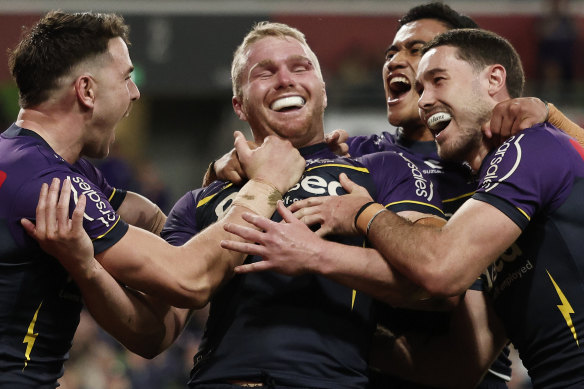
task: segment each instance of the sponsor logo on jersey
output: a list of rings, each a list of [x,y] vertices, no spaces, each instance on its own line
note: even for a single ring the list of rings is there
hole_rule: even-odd
[[[3,171],[0,170],[0,188],[1,188],[7,176],[7,174]]]
[[[289,190],[283,200],[284,200],[285,205],[289,205],[295,201],[308,197],[311,195],[320,196],[334,196],[341,195],[346,193],[338,180],[334,180],[327,181],[324,177],[317,175],[306,175],[296,184]],[[310,195],[308,196],[302,195],[298,196],[293,193],[300,190],[302,190]]]
[[[506,289],[516,281],[521,279],[531,271],[533,270],[533,264],[529,259],[520,261],[520,263],[516,263],[517,259],[521,259],[523,252],[519,246],[514,242],[485,272],[489,290],[493,290],[493,297],[496,298]]]
[[[422,173],[417,165],[408,158],[402,153],[397,153],[407,164],[415,183],[416,191],[415,191],[417,196],[422,197],[430,201],[433,199],[433,185],[432,181],[428,181]]]
[[[493,157],[490,161],[484,177],[482,183],[481,187],[487,192],[495,188],[500,183],[504,181],[514,173],[519,165],[522,157],[522,150],[519,142],[524,137],[521,135],[516,138],[514,136],[510,138],[498,148]],[[511,169],[503,177],[499,171],[500,165],[507,152],[513,145],[516,150],[516,159]]]
[[[98,213],[98,217],[95,218],[88,215],[86,211],[84,218],[89,221],[99,221],[105,225],[108,229],[117,219],[116,215],[112,210],[110,204],[96,191],[80,176],[76,176],[74,177],[70,177],[72,184],[71,186],[75,203],[77,204],[80,195],[86,195],[87,203],[86,209],[95,209]]]

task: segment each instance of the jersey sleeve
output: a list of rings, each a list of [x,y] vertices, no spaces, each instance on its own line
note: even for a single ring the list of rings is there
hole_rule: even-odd
[[[395,143],[391,135],[385,132],[379,135],[375,134],[371,135],[364,135],[351,137],[347,140],[347,144],[349,147],[349,153],[353,159],[355,158],[378,152],[387,151],[387,147],[390,145],[394,145]]]
[[[572,182],[572,175],[570,171],[570,164],[565,161],[567,150],[558,137],[559,130],[541,124],[510,138],[496,150],[488,155],[481,167],[479,182],[479,188],[472,198],[491,204],[505,214],[522,229],[526,227],[533,216],[541,210],[552,210],[561,204],[562,199],[560,194],[570,187]]]
[[[420,168],[413,162],[401,153],[393,152],[382,152],[364,156],[360,159],[368,168],[371,173],[377,189],[377,196],[376,201],[382,204],[388,209],[394,212],[407,211],[414,211],[444,217],[441,207],[441,200],[434,183],[428,176],[423,174]]]
[[[107,198],[113,209],[117,210],[125,198],[127,192],[122,189],[112,187],[107,181],[102,172],[92,164],[84,159],[80,159],[77,163],[78,168],[80,169],[87,178],[98,186],[102,192]]]
[[[85,195],[86,203],[83,226],[93,243],[95,253],[100,253],[117,243],[127,232],[128,226],[115,211],[107,199],[106,195],[87,177],[75,172],[57,169],[43,172],[41,176],[31,178],[19,191],[18,195],[23,198],[27,198],[27,201],[18,202],[17,214],[28,215],[29,219],[34,220],[41,185],[45,182],[50,183],[53,178],[58,178],[63,182],[66,178],[71,178],[71,192],[70,211],[71,215],[81,195]]]
[[[184,244],[193,236],[197,234],[200,230],[197,224],[196,217],[196,212],[197,204],[200,200],[202,189],[191,191],[180,198],[169,213],[164,227],[161,233],[161,237],[174,246],[179,246]]]

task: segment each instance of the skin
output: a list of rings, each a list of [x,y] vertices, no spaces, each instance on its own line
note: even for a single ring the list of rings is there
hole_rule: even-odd
[[[316,72],[307,49],[297,40],[290,38],[267,37],[255,42],[249,52],[249,58],[244,71],[245,76],[242,88],[242,96],[234,96],[232,101],[235,112],[240,119],[248,122],[253,131],[255,142],[260,143],[267,135],[277,135],[290,141],[296,147],[303,147],[322,142],[324,138],[323,117],[327,102],[324,81]],[[288,110],[276,111],[271,108],[272,104],[280,98],[298,96],[304,99],[305,103],[302,107]]]

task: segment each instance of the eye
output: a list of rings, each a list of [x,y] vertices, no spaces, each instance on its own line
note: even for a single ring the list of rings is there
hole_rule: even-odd
[[[437,76],[432,79],[433,84],[438,85],[440,85],[445,79],[446,78],[441,76]]]
[[[303,72],[308,70],[308,66],[306,65],[297,65],[292,68],[293,73],[294,72]]]
[[[385,60],[388,61],[390,60],[395,56],[396,52],[394,51],[388,51],[385,56]]]

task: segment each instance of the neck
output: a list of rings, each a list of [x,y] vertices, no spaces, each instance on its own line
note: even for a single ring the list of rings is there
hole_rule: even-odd
[[[82,145],[81,134],[82,124],[77,122],[68,115],[59,115],[50,110],[36,108],[31,108],[21,109],[16,120],[15,124],[19,126],[35,132],[43,138],[55,152],[68,162],[72,164],[76,162],[81,156]]]
[[[434,141],[434,136],[426,126],[421,123],[418,125],[405,125],[401,127],[402,131],[402,136],[406,139],[412,141]]]
[[[474,172],[478,172],[486,155],[491,151],[492,147],[489,143],[487,139],[483,136],[479,146],[474,150],[469,155],[466,160],[469,164],[471,168]]]

